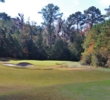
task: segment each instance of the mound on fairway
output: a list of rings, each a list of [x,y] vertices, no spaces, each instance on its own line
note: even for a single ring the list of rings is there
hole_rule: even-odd
[[[15,65],[20,66],[25,66],[23,67],[28,66],[33,66],[33,64],[26,62],[21,62]]]

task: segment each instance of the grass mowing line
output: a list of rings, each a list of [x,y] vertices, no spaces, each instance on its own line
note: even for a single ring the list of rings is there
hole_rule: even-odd
[[[104,80],[106,81],[94,82],[89,82],[79,83],[75,84],[77,83],[63,85],[59,87],[58,91],[62,94],[61,95],[65,96],[69,98],[72,98],[76,100],[110,100],[110,80]]]
[[[87,82],[75,83],[60,85],[46,87],[38,88],[33,88],[21,91],[16,91],[16,92],[3,95],[0,96],[0,100],[21,100],[19,99],[24,100],[109,100],[110,96],[110,80],[106,81],[96,82]]]
[[[27,85],[40,86],[49,86],[53,85],[62,84],[75,82],[92,81],[102,80],[106,80],[110,79],[110,73],[106,72],[102,72],[93,70],[84,70],[76,71],[78,70],[74,71],[70,70],[72,71],[62,70],[64,71],[60,70],[36,70],[20,69],[6,67],[2,67],[2,69],[0,71],[0,82],[7,85],[9,84],[16,85],[14,86],[19,85],[25,84],[27,87]]]

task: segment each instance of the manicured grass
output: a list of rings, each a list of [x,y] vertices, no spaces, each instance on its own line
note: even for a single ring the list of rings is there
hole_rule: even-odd
[[[72,98],[74,98],[73,100],[110,100],[110,80],[105,80],[107,81],[92,82],[87,82],[79,83],[75,84],[77,83],[71,84],[63,85],[59,87],[59,91],[63,97],[64,96],[65,96],[71,99],[72,100]]]
[[[48,87],[38,88],[32,88],[20,91],[16,90],[17,91],[13,91],[10,93],[5,93],[5,94],[0,96],[0,100],[110,100],[110,81],[102,81],[98,82],[90,82],[74,83],[64,85],[60,85]]]
[[[79,62],[67,61],[55,61],[43,60],[45,61],[37,60],[10,60],[6,63],[16,64],[23,63],[29,63],[33,65],[35,67],[27,67],[30,69],[60,69],[61,71],[62,67],[64,71],[65,69],[63,68],[90,68],[90,66],[82,66]]]
[[[54,70],[46,69],[39,70],[37,69],[27,69],[12,67],[7,67],[0,65],[0,100],[110,100],[110,69],[104,70],[106,69],[96,69],[76,70],[60,70],[52,69]],[[46,66],[50,65],[50,67],[55,65],[59,65],[59,63],[64,63],[66,62],[61,61],[43,61],[45,62],[39,61],[29,61],[29,63],[31,63],[37,66],[39,63],[39,67]],[[15,63],[19,63],[16,61],[14,62],[12,59],[11,64],[12,62]],[[23,62],[27,62],[27,60],[23,60]],[[66,63],[70,63],[71,62],[67,62]],[[48,62],[49,64],[46,63]]]

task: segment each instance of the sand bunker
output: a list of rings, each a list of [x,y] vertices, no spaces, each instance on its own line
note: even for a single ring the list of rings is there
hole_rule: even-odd
[[[34,66],[30,63],[26,62],[21,62],[17,64],[8,63],[2,64],[6,66],[17,67],[32,67]]]

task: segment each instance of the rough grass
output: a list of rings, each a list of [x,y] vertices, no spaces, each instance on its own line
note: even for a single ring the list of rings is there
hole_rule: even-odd
[[[30,69],[25,69],[19,68],[7,67],[0,65],[0,100],[110,100],[110,69],[104,70],[106,69],[96,69],[76,70],[57,70],[53,69],[53,70],[48,69],[44,70]],[[45,67],[45,63],[47,68],[48,65],[51,65],[49,66],[61,65],[59,64],[63,62],[57,61],[51,61],[53,62],[47,61],[49,62],[47,65],[47,62],[46,61],[42,62],[41,61],[36,63],[36,61],[29,61],[29,63],[31,63],[37,66]],[[25,61],[18,61],[18,62],[14,60],[9,62],[14,63],[18,63],[23,62]]]

